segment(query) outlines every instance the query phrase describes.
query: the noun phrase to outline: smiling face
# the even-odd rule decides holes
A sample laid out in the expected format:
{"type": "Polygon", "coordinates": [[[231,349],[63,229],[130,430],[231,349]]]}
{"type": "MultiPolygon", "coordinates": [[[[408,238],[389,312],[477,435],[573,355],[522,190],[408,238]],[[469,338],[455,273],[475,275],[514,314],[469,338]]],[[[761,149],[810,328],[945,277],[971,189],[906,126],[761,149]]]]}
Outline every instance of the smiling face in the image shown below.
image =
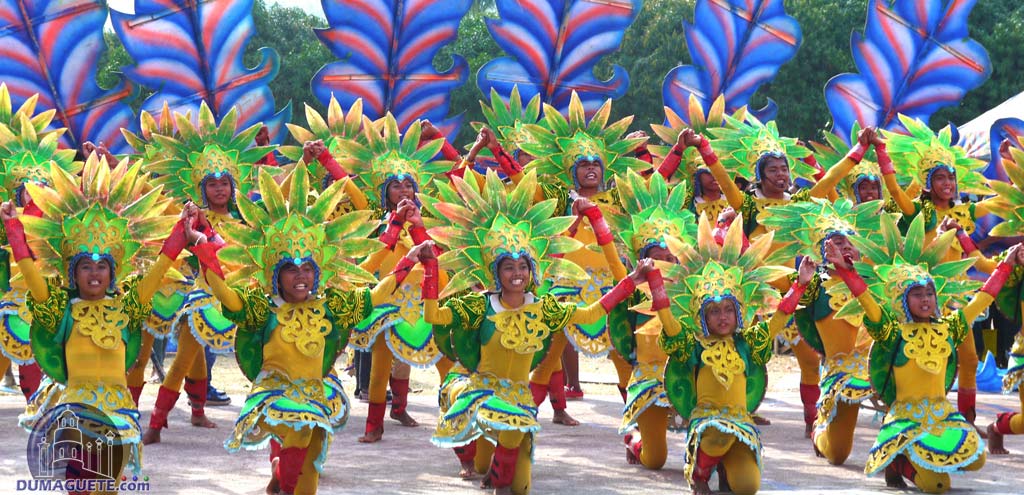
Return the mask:
{"type": "Polygon", "coordinates": [[[906,306],[914,322],[927,322],[936,316],[937,301],[935,289],[933,285],[929,283],[928,285],[912,287],[905,295],[906,306]]]}
{"type": "Polygon", "coordinates": [[[865,179],[857,182],[857,195],[860,202],[868,202],[881,199],[881,184],[876,180],[865,179]]]}
{"type": "Polygon", "coordinates": [[[279,294],[285,302],[292,303],[297,303],[305,301],[311,293],[315,280],[316,272],[313,264],[308,262],[297,265],[290,262],[282,265],[279,270],[278,277],[278,288],[279,294]]]}
{"type": "Polygon", "coordinates": [[[82,258],[77,263],[74,270],[75,284],[79,291],[79,296],[84,300],[98,300],[105,297],[107,288],[111,285],[111,267],[109,261],[101,258],[98,262],[88,258],[82,258]]]}
{"type": "Polygon", "coordinates": [[[791,184],[790,168],[786,159],[782,157],[769,157],[764,161],[762,170],[761,181],[762,192],[766,195],[771,196],[776,196],[781,195],[787,192],[791,184]]]}
{"type": "Polygon", "coordinates": [[[512,258],[506,257],[499,262],[497,269],[498,279],[502,294],[521,294],[526,292],[528,286],[532,276],[532,271],[530,263],[526,257],[512,258]]]}
{"type": "Polygon", "coordinates": [[[393,180],[388,183],[386,193],[387,207],[390,211],[394,211],[399,203],[404,199],[415,200],[415,186],[411,178],[406,178],[401,180],[393,180]]]}
{"type": "Polygon", "coordinates": [[[940,167],[931,174],[931,192],[933,201],[945,202],[949,202],[954,199],[956,192],[956,178],[949,170],[944,167],[940,167]]]}
{"type": "Polygon", "coordinates": [[[599,189],[603,182],[603,168],[600,161],[594,160],[580,160],[575,167],[575,179],[580,189],[599,189]]]}
{"type": "Polygon", "coordinates": [[[232,198],[233,190],[231,179],[225,175],[220,177],[208,177],[205,182],[204,190],[209,208],[216,211],[221,211],[227,209],[232,198]]]}
{"type": "Polygon", "coordinates": [[[710,302],[705,305],[702,312],[706,327],[710,335],[717,336],[727,336],[733,334],[738,327],[738,323],[737,304],[730,299],[724,299],[717,302],[710,302]]]}

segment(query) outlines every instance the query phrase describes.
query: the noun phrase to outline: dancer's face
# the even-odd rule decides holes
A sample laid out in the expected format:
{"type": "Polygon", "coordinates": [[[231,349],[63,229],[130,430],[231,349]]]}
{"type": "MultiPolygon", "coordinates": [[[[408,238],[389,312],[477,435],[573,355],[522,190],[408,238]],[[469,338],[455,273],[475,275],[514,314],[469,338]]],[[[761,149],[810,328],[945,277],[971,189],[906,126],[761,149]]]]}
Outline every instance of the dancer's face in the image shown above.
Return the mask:
{"type": "Polygon", "coordinates": [[[515,293],[521,294],[525,292],[532,276],[530,264],[526,258],[521,257],[517,259],[505,258],[499,263],[497,271],[502,290],[502,292],[515,293]]]}
{"type": "Polygon", "coordinates": [[[935,290],[933,286],[930,284],[926,286],[917,286],[911,289],[907,292],[906,299],[908,309],[912,318],[916,322],[926,322],[931,320],[936,314],[937,300],[935,290]]]}
{"type": "Polygon", "coordinates": [[[698,176],[700,181],[701,189],[704,195],[717,195],[721,193],[721,189],[717,181],[711,173],[700,173],[698,176]]]}
{"type": "Polygon", "coordinates": [[[395,210],[400,202],[405,199],[415,200],[415,189],[413,181],[409,178],[401,180],[392,180],[387,187],[387,198],[389,210],[395,210]]]}
{"type": "Polygon", "coordinates": [[[520,165],[524,167],[535,159],[534,156],[524,151],[520,150],[517,160],[520,165]]]}
{"type": "Polygon", "coordinates": [[[849,238],[843,235],[835,235],[830,238],[833,245],[837,248],[841,255],[855,262],[861,260],[861,254],[854,244],[850,242],[849,238]]]}
{"type": "Polygon", "coordinates": [[[931,192],[934,200],[943,201],[953,201],[956,189],[956,180],[954,175],[944,168],[941,168],[932,173],[931,182],[931,192]]]}
{"type": "Polygon", "coordinates": [[[716,336],[727,336],[733,334],[738,326],[738,318],[736,304],[731,300],[723,300],[718,302],[711,302],[706,305],[703,312],[706,325],[710,334],[716,336]]]}
{"type": "Polygon", "coordinates": [[[647,257],[656,261],[661,261],[671,263],[678,263],[678,259],[666,248],[659,246],[652,246],[647,249],[647,257]]]}
{"type": "Polygon", "coordinates": [[[881,186],[878,181],[870,180],[864,180],[857,184],[857,192],[861,202],[868,202],[881,199],[881,186]]]}
{"type": "Polygon", "coordinates": [[[79,291],[79,296],[84,300],[98,300],[104,298],[111,281],[111,268],[109,262],[105,259],[100,259],[98,262],[87,258],[83,258],[76,264],[74,272],[76,286],[79,291]]]}
{"type": "Polygon", "coordinates": [[[592,160],[583,160],[578,163],[576,167],[576,180],[581,189],[599,189],[603,181],[603,174],[601,162],[592,160]]]}
{"type": "Polygon", "coordinates": [[[278,288],[281,296],[287,303],[297,303],[305,301],[308,297],[313,287],[315,276],[315,270],[312,263],[304,263],[300,265],[296,265],[293,263],[285,263],[279,270],[278,288]]]}
{"type": "Polygon", "coordinates": [[[761,186],[765,195],[779,195],[787,192],[791,184],[790,168],[785,158],[769,158],[763,165],[761,186]]]}
{"type": "Polygon", "coordinates": [[[218,178],[211,177],[206,180],[205,185],[205,192],[208,204],[211,209],[219,210],[227,208],[232,198],[233,189],[230,178],[226,176],[218,178]]]}

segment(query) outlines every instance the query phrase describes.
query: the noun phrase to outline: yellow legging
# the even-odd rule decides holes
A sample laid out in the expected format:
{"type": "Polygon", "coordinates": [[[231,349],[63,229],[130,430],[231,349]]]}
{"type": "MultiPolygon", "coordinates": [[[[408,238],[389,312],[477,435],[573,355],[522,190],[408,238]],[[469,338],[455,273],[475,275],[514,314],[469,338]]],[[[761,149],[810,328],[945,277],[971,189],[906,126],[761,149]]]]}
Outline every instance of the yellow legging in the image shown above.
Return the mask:
{"type": "MultiPolygon", "coordinates": [[[[514,494],[521,495],[529,493],[532,467],[531,453],[532,447],[532,436],[519,431],[501,431],[498,437],[498,443],[503,447],[511,449],[518,445],[519,449],[515,472],[511,489],[514,494]]],[[[477,445],[476,455],[474,459],[474,466],[477,473],[484,474],[488,472],[495,449],[495,445],[481,437],[476,441],[477,445]]]]}
{"type": "MultiPolygon", "coordinates": [[[[548,385],[552,374],[563,370],[562,361],[562,354],[569,342],[563,331],[555,331],[548,352],[531,374],[530,381],[540,385],[548,385]]],[[[619,388],[627,388],[632,374],[632,366],[615,350],[609,353],[609,358],[613,363],[616,369],[619,388]]]]}
{"type": "Polygon", "coordinates": [[[732,492],[737,495],[751,495],[759,491],[761,475],[755,454],[747,445],[737,441],[736,437],[712,428],[708,428],[703,432],[699,448],[707,455],[713,457],[720,457],[732,492]]]}
{"type": "Polygon", "coordinates": [[[858,417],[860,405],[838,401],[836,415],[821,434],[816,435],[814,441],[819,452],[833,465],[840,465],[847,459],[852,449],[855,429],[858,417]]]}
{"type": "MultiPolygon", "coordinates": [[[[926,493],[938,494],[943,493],[949,490],[951,483],[949,473],[941,473],[927,470],[910,461],[916,471],[913,482],[922,491],[926,493]]],[[[983,451],[980,457],[975,461],[962,469],[966,471],[976,471],[982,468],[986,460],[986,453],[983,451]]]]}
{"type": "Polygon", "coordinates": [[[670,412],[669,408],[653,406],[643,412],[637,420],[642,440],[642,447],[640,455],[640,460],[643,466],[649,469],[659,469],[663,467],[667,458],[667,445],[666,438],[670,412]]]}
{"type": "Polygon", "coordinates": [[[318,488],[319,474],[315,467],[314,462],[320,455],[325,433],[322,429],[305,427],[298,431],[286,425],[269,425],[261,421],[260,425],[270,431],[280,439],[282,449],[293,448],[308,448],[294,494],[299,495],[315,494],[318,488]]]}
{"type": "Polygon", "coordinates": [[[204,348],[194,337],[190,330],[186,327],[179,330],[177,354],[165,377],[162,386],[171,390],[180,391],[184,380],[187,374],[189,379],[199,381],[207,379],[207,373],[204,348]]]}
{"type": "Polygon", "coordinates": [[[969,326],[964,341],[957,348],[959,369],[958,372],[958,379],[959,387],[972,390],[977,388],[976,380],[977,368],[979,361],[975,346],[975,341],[973,332],[969,326]]]}
{"type": "Polygon", "coordinates": [[[145,382],[145,370],[150,358],[155,337],[149,332],[143,329],[142,334],[142,339],[138,357],[136,362],[127,374],[127,385],[130,387],[143,387],[145,382]]]}
{"type": "Polygon", "coordinates": [[[627,389],[631,378],[633,369],[631,364],[622,357],[617,351],[614,350],[609,353],[609,358],[615,367],[618,379],[618,387],[621,389],[627,389]]]}
{"type": "MultiPolygon", "coordinates": [[[[386,344],[384,335],[379,335],[373,345],[369,389],[369,402],[374,403],[385,403],[389,379],[392,375],[392,370],[394,363],[394,358],[391,351],[386,344]]],[[[435,365],[442,382],[453,365],[452,361],[443,356],[435,365]]],[[[406,365],[402,370],[396,369],[395,378],[408,380],[411,369],[406,365]]]]}
{"type": "Polygon", "coordinates": [[[797,360],[800,370],[800,383],[806,385],[818,385],[820,381],[820,365],[821,359],[819,354],[807,343],[805,339],[801,338],[797,344],[791,348],[797,360]]]}

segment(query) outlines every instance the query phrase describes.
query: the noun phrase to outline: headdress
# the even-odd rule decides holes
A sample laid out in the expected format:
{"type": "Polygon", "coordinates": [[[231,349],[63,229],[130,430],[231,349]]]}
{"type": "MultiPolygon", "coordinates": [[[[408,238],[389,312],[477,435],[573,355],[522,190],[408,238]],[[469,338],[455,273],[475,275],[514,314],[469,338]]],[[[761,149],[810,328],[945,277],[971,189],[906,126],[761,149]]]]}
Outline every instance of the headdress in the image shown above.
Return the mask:
{"type": "MultiPolygon", "coordinates": [[[[75,175],[81,168],[81,162],[74,161],[75,150],[58,150],[58,139],[64,131],[63,128],[56,132],[40,133],[39,128],[45,128],[55,113],[47,112],[32,119],[28,113],[23,113],[30,107],[24,106],[18,112],[10,117],[11,125],[0,122],[0,198],[13,201],[20,206],[20,191],[26,182],[50,184],[52,174],[57,168],[75,175]]],[[[0,112],[4,103],[0,100],[0,112]]],[[[0,90],[0,97],[4,96],[0,90]]]]}
{"type": "Polygon", "coordinates": [[[282,185],[278,185],[268,171],[261,169],[258,178],[262,201],[262,207],[242,195],[237,198],[237,206],[245,223],[231,223],[220,225],[224,235],[231,242],[218,254],[223,262],[241,267],[230,275],[231,282],[256,280],[267,294],[278,295],[277,281],[279,269],[286,263],[312,263],[318,275],[310,292],[316,292],[326,283],[346,287],[350,284],[371,283],[377,281],[371,274],[352,263],[350,259],[367,255],[380,248],[381,243],[367,237],[377,225],[369,219],[370,211],[357,211],[329,220],[343,194],[343,182],[334,183],[312,201],[309,181],[305,169],[297,168],[291,172],[282,185]]]}
{"type": "MultiPolygon", "coordinates": [[[[966,272],[976,261],[972,258],[947,262],[941,262],[955,237],[953,230],[937,237],[929,244],[925,246],[925,219],[920,214],[913,219],[905,237],[901,234],[894,216],[886,215],[881,217],[879,234],[870,237],[854,236],[849,239],[860,251],[863,258],[870,261],[873,265],[863,262],[856,263],[856,269],[868,283],[869,288],[876,299],[891,304],[890,309],[905,322],[912,321],[906,303],[906,294],[912,287],[933,284],[936,292],[937,312],[953,303],[964,305],[967,298],[980,284],[965,277],[966,272]]],[[[849,305],[837,312],[836,318],[844,316],[849,305]]]]}
{"type": "MultiPolygon", "coordinates": [[[[1012,237],[1024,232],[1024,150],[1012,146],[1010,150],[1014,161],[1003,160],[1003,165],[1011,182],[992,181],[991,185],[997,194],[997,199],[989,203],[989,212],[1004,219],[991,230],[990,235],[1006,237],[1012,237]]],[[[1024,138],[1022,138],[1020,143],[1024,145],[1024,138]]]]}
{"type": "Polygon", "coordinates": [[[776,242],[794,242],[797,255],[810,256],[819,264],[824,262],[824,247],[825,241],[835,235],[850,236],[870,236],[880,229],[880,209],[883,202],[879,200],[855,205],[850,199],[842,198],[834,203],[823,199],[814,198],[810,201],[793,202],[783,205],[767,207],[771,214],[764,217],[763,224],[776,232],[775,237],[776,242]]]}
{"type": "Polygon", "coordinates": [[[218,126],[210,108],[203,102],[200,107],[198,125],[193,125],[188,115],[175,113],[174,118],[179,136],[152,133],[152,142],[157,148],[154,152],[168,158],[145,165],[146,171],[158,175],[153,183],[165,186],[166,193],[178,201],[189,200],[203,206],[207,205],[205,194],[205,181],[211,178],[229,177],[236,189],[247,195],[253,183],[256,162],[270,151],[270,147],[251,146],[262,124],[256,124],[236,134],[239,111],[235,107],[223,118],[218,126]]]}
{"type": "MultiPolygon", "coordinates": [[[[175,122],[167,102],[165,102],[159,116],[155,118],[152,114],[144,110],[140,113],[140,125],[141,135],[137,135],[125,128],[121,129],[122,134],[135,151],[148,163],[173,158],[173,154],[169,148],[159,146],[153,142],[153,135],[156,134],[178,138],[176,131],[175,122]]],[[[191,112],[185,114],[187,120],[191,121],[191,112]]]]}
{"type": "Polygon", "coordinates": [[[940,167],[954,173],[957,186],[957,193],[991,194],[987,180],[981,172],[985,166],[985,162],[969,157],[965,149],[952,143],[952,130],[948,125],[936,134],[932,132],[925,122],[899,114],[900,121],[910,134],[906,134],[884,131],[887,141],[887,147],[892,158],[897,177],[901,184],[914,184],[930,191],[932,174],[940,167]]]}
{"type": "Polygon", "coordinates": [[[439,139],[431,141],[420,146],[421,122],[414,122],[402,137],[395,117],[389,113],[376,124],[364,115],[363,120],[362,141],[354,138],[339,140],[338,144],[342,159],[338,163],[348,172],[357,175],[354,179],[361,190],[374,192],[380,209],[386,209],[387,186],[393,181],[411,179],[417,192],[421,192],[430,185],[434,177],[451,169],[451,162],[434,159],[443,145],[443,141],[439,139]]]}
{"type": "MultiPolygon", "coordinates": [[[[844,178],[839,192],[844,196],[858,202],[860,201],[858,187],[864,181],[876,181],[883,192],[882,178],[874,148],[866,151],[861,161],[851,169],[850,173],[844,178]]],[[[851,148],[845,141],[832,132],[826,132],[825,137],[825,143],[812,142],[815,158],[821,167],[827,171],[834,167],[846,157],[851,148]]],[[[854,123],[849,142],[854,143],[861,129],[860,123],[854,123]]]]}
{"type": "MultiPolygon", "coordinates": [[[[518,86],[513,86],[507,105],[502,99],[496,89],[491,88],[489,106],[484,101],[480,102],[482,112],[487,122],[487,126],[494,131],[496,138],[504,149],[516,155],[524,143],[531,143],[535,141],[530,132],[524,126],[536,124],[540,121],[541,102],[539,93],[533,96],[524,108],[518,86]]],[[[479,123],[473,123],[473,128],[478,131],[482,128],[483,124],[479,123]]]]}
{"type": "Polygon", "coordinates": [[[441,266],[455,274],[445,288],[442,296],[459,292],[479,284],[492,291],[498,288],[496,272],[499,263],[506,258],[516,259],[525,258],[531,263],[534,285],[544,279],[562,277],[579,280],[587,278],[582,269],[570,261],[551,256],[575,251],[583,246],[579,241],[560,235],[571,226],[576,218],[567,216],[552,217],[558,200],[550,199],[534,204],[533,197],[537,184],[536,174],[530,171],[512,191],[507,191],[504,184],[493,171],[488,171],[482,188],[478,187],[476,181],[453,178],[453,185],[438,185],[438,200],[426,198],[426,206],[441,224],[431,230],[434,240],[450,249],[439,258],[441,266]]]}
{"type": "Polygon", "coordinates": [[[52,131],[45,131],[46,127],[49,125],[56,113],[56,109],[51,109],[41,112],[37,115],[33,116],[38,101],[39,95],[35,94],[25,100],[19,108],[15,111],[13,109],[10,93],[5,83],[0,82],[0,126],[15,127],[18,123],[18,119],[21,114],[30,118],[32,125],[36,132],[41,137],[52,132],[61,135],[65,132],[64,128],[52,131]]]}
{"type": "MultiPolygon", "coordinates": [[[[305,113],[308,129],[291,123],[285,123],[294,139],[300,146],[279,146],[280,153],[286,157],[297,162],[302,158],[303,154],[302,144],[308,141],[321,140],[333,156],[339,163],[346,158],[340,144],[342,140],[354,139],[365,145],[366,140],[361,130],[363,123],[363,102],[361,98],[356,100],[345,113],[332,93],[328,108],[326,121],[311,105],[305,104],[305,113]]],[[[307,172],[313,183],[322,184],[327,174],[325,168],[315,163],[307,163],[307,172]]]]}
{"type": "Polygon", "coordinates": [[[171,200],[161,194],[161,187],[149,188],[139,161],[132,165],[125,158],[112,170],[104,160],[93,154],[87,159],[80,178],[62,168],[51,169],[51,187],[41,187],[31,182],[26,184],[30,194],[43,213],[43,217],[23,216],[22,220],[36,254],[67,278],[68,284],[74,288],[73,270],[80,259],[88,257],[95,261],[106,259],[115,271],[111,283],[121,280],[139,267],[133,261],[137,256],[143,260],[154,260],[160,247],[154,242],[167,236],[177,218],[162,214],[171,200]]]}
{"type": "Polygon", "coordinates": [[[650,167],[647,163],[627,155],[642,143],[644,139],[625,139],[621,137],[632,121],[632,117],[626,117],[606,127],[611,111],[611,99],[607,100],[594,114],[588,123],[581,99],[574,92],[569,103],[568,119],[555,108],[545,103],[543,125],[530,125],[524,126],[535,142],[521,144],[521,149],[536,158],[526,166],[541,176],[550,176],[575,189],[575,167],[582,160],[600,161],[606,178],[622,175],[629,169],[640,170],[650,167]]]}
{"type": "Polygon", "coordinates": [[[767,158],[786,158],[793,179],[802,178],[813,181],[815,169],[799,159],[810,155],[810,150],[798,144],[796,138],[780,137],[775,120],[763,123],[749,113],[743,121],[725,115],[726,126],[713,132],[716,138],[710,142],[718,153],[722,165],[734,177],[739,176],[747,178],[754,177],[755,181],[760,181],[760,164],[767,158]]]}
{"type": "Polygon", "coordinates": [[[697,225],[695,215],[685,207],[685,200],[688,194],[687,181],[670,188],[661,174],[653,174],[649,181],[630,169],[625,177],[616,178],[617,187],[622,208],[621,214],[611,215],[607,219],[610,226],[627,247],[626,256],[635,263],[642,253],[654,245],[667,249],[669,237],[690,244],[696,244],[697,225]]]}
{"type": "Polygon", "coordinates": [[[702,311],[708,303],[729,300],[737,304],[737,314],[741,319],[738,325],[751,324],[757,314],[772,311],[780,298],[779,293],[769,282],[785,276],[794,270],[781,265],[785,260],[770,253],[773,236],[770,232],[754,240],[746,250],[742,249],[743,242],[742,219],[738,218],[729,226],[722,245],[716,244],[711,224],[706,215],[702,215],[698,224],[697,245],[693,246],[668,238],[669,248],[681,263],[665,268],[665,277],[679,282],[665,286],[674,308],[673,314],[681,317],[681,321],[691,321],[695,325],[699,324],[703,333],[708,334],[702,311]]]}

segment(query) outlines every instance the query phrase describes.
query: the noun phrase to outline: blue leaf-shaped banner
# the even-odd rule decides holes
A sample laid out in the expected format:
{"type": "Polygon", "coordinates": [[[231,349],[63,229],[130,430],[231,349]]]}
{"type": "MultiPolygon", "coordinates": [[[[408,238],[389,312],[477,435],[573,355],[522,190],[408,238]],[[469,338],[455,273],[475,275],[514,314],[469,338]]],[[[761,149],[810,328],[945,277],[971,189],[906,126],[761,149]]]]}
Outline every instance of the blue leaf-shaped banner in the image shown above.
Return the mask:
{"type": "Polygon", "coordinates": [[[999,148],[1004,140],[1009,140],[1012,146],[1020,148],[1022,144],[1020,139],[1024,138],[1024,120],[1017,118],[1004,118],[996,120],[991,126],[989,133],[989,144],[990,160],[989,165],[984,171],[985,176],[991,179],[1009,182],[1009,178],[1005,169],[1002,163],[1002,158],[999,152],[999,148]]]}
{"type": "Polygon", "coordinates": [[[593,75],[594,66],[605,56],[619,49],[625,31],[637,16],[642,0],[496,0],[500,19],[487,19],[488,29],[498,44],[509,56],[487,62],[478,72],[477,83],[486,98],[494,88],[506,101],[517,84],[524,102],[540,93],[542,101],[555,107],[565,114],[573,91],[578,93],[588,113],[594,111],[608,98],[617,98],[625,94],[629,84],[628,74],[621,66],[614,66],[612,78],[602,82],[593,75]]]}
{"type": "Polygon", "coordinates": [[[120,131],[121,127],[134,128],[132,111],[126,102],[134,95],[133,87],[124,81],[110,90],[100,89],[95,79],[98,61],[106,48],[102,34],[107,12],[104,2],[97,0],[0,0],[0,81],[6,82],[15,108],[34,94],[39,94],[38,110],[56,109],[57,113],[52,126],[68,128],[60,143],[67,148],[78,148],[83,141],[103,142],[114,154],[130,151],[120,131]]]}
{"type": "Polygon", "coordinates": [[[826,84],[825,96],[834,121],[833,132],[847,140],[854,122],[859,122],[863,127],[875,126],[891,130],[902,129],[896,114],[903,114],[926,122],[939,109],[959,102],[968,91],[978,86],[990,76],[991,67],[987,53],[982,46],[968,37],[967,17],[977,0],[900,0],[893,3],[888,0],[874,0],[870,3],[864,35],[854,31],[851,41],[854,59],[860,74],[839,74],[826,84]]]}
{"type": "MultiPolygon", "coordinates": [[[[781,66],[793,58],[802,42],[802,33],[796,20],[786,14],[782,0],[698,0],[695,7],[695,24],[684,23],[687,46],[693,64],[676,67],[668,73],[663,84],[663,104],[685,118],[689,115],[689,95],[694,95],[701,101],[703,108],[708,109],[719,95],[725,95],[726,113],[732,113],[746,105],[759,87],[775,77],[781,66]]],[[[767,106],[752,113],[761,121],[773,120],[777,112],[777,105],[770,98],[767,106]]]]}
{"type": "Polygon", "coordinates": [[[115,11],[111,12],[112,23],[123,44],[136,63],[135,67],[126,67],[125,71],[130,79],[155,91],[143,104],[143,109],[156,114],[166,101],[174,112],[190,112],[197,119],[200,102],[206,100],[218,121],[237,105],[240,112],[239,129],[261,122],[268,126],[272,142],[279,143],[287,133],[282,131],[283,124],[291,118],[291,104],[274,114],[274,98],[267,84],[276,76],[279,66],[278,56],[273,49],[260,48],[262,60],[253,70],[243,66],[243,55],[254,30],[252,15],[252,0],[135,0],[135,15],[115,11]]]}
{"type": "Polygon", "coordinates": [[[330,28],[317,30],[317,35],[339,60],[325,65],[312,79],[312,92],[326,106],[332,94],[345,109],[359,98],[363,99],[364,113],[373,120],[391,112],[403,130],[418,119],[428,119],[452,138],[457,133],[462,117],[448,118],[451,91],[465,83],[468,76],[468,64],[463,57],[454,54],[451,68],[442,72],[434,68],[433,59],[440,49],[456,39],[459,24],[471,5],[472,0],[323,0],[322,4],[330,28]]]}

